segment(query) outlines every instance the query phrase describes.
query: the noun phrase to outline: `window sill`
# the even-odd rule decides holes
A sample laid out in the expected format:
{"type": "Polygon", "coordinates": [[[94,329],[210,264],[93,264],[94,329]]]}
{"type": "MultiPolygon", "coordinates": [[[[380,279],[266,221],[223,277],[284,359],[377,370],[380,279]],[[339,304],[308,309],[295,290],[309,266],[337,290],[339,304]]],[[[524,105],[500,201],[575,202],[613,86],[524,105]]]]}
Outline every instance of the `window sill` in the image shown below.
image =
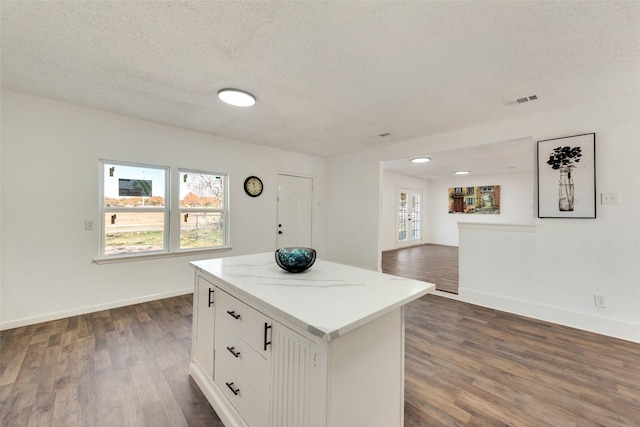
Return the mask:
{"type": "Polygon", "coordinates": [[[222,247],[201,249],[190,249],[170,252],[128,255],[115,255],[108,257],[93,258],[93,262],[97,264],[107,264],[147,260],[185,256],[200,254],[215,253],[229,251],[233,248],[230,246],[226,246],[222,247]]]}

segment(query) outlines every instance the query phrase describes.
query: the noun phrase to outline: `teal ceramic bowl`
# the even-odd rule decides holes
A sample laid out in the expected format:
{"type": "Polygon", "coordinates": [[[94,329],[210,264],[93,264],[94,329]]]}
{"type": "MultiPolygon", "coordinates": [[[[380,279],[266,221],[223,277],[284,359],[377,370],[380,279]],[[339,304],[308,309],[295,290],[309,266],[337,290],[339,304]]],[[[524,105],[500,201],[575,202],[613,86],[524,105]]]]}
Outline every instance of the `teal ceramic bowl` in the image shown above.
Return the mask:
{"type": "Polygon", "coordinates": [[[289,272],[298,273],[306,270],[314,264],[316,257],[316,252],[313,248],[297,247],[278,248],[275,252],[275,258],[277,265],[289,272]]]}

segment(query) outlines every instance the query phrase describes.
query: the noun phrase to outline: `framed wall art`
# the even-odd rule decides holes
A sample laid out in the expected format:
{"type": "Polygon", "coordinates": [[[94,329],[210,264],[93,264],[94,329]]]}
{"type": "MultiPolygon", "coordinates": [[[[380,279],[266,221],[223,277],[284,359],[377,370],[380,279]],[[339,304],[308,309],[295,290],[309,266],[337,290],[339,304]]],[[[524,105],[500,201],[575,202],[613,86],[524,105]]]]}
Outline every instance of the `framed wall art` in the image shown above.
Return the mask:
{"type": "Polygon", "coordinates": [[[595,133],[589,133],[580,135],[537,141],[538,190],[538,218],[596,218],[595,159],[595,133]]]}
{"type": "Polygon", "coordinates": [[[449,201],[448,206],[448,212],[452,214],[456,213],[471,214],[500,214],[500,185],[489,185],[487,186],[472,186],[448,188],[449,201]]]}

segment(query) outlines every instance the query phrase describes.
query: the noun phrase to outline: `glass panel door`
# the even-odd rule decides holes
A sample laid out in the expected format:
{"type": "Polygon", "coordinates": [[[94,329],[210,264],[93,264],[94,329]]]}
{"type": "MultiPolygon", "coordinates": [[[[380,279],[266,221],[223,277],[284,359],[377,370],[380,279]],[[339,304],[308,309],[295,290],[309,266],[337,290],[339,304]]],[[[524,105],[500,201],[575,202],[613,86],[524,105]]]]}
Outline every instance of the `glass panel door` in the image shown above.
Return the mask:
{"type": "Polygon", "coordinates": [[[417,190],[400,189],[397,194],[397,247],[417,245],[422,243],[422,232],[421,228],[422,218],[422,205],[421,201],[422,197],[421,191],[417,190]]]}

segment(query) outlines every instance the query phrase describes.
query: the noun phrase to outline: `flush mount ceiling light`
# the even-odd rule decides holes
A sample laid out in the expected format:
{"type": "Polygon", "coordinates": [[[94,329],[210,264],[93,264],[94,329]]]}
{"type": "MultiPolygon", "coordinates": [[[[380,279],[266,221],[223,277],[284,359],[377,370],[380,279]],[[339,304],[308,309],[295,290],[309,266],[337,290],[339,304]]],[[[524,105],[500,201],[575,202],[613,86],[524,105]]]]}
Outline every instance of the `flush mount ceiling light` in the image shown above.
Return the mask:
{"type": "Polygon", "coordinates": [[[468,171],[455,171],[454,174],[457,175],[465,175],[471,173],[468,171]]]}
{"type": "Polygon", "coordinates": [[[219,99],[228,104],[241,107],[247,107],[255,105],[256,101],[255,97],[251,94],[247,92],[241,90],[229,88],[219,90],[218,95],[219,99]]]}
{"type": "Polygon", "coordinates": [[[411,162],[414,163],[426,163],[430,161],[431,159],[427,157],[418,157],[411,159],[411,162]]]}

